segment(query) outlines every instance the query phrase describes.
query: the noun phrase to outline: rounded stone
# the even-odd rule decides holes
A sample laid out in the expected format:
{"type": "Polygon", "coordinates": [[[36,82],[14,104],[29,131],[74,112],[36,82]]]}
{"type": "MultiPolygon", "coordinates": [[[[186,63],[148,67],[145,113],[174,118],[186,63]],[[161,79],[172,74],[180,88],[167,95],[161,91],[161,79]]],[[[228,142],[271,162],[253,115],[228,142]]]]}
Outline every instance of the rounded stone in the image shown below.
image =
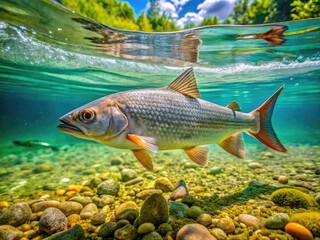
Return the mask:
{"type": "Polygon", "coordinates": [[[216,238],[211,235],[207,228],[200,224],[195,224],[197,223],[193,224],[188,224],[182,227],[178,232],[176,238],[176,240],[200,240],[198,239],[205,240],[216,240],[216,238]]]}
{"type": "Polygon", "coordinates": [[[265,223],[265,227],[271,229],[283,229],[288,222],[289,224],[290,219],[288,215],[285,213],[278,213],[272,216],[267,219],[266,219],[265,223]]]}
{"type": "Polygon", "coordinates": [[[99,184],[103,183],[102,182],[101,178],[100,178],[96,176],[92,177],[88,183],[88,186],[92,189],[97,188],[99,184]]]}
{"type": "Polygon", "coordinates": [[[33,169],[33,173],[39,173],[48,172],[52,170],[53,168],[51,163],[43,163],[37,166],[37,167],[33,169]]]}
{"type": "Polygon", "coordinates": [[[137,231],[138,231],[138,234],[145,234],[151,232],[155,230],[155,228],[154,224],[150,223],[144,223],[140,225],[137,231]]]}
{"type": "Polygon", "coordinates": [[[157,230],[160,234],[160,235],[165,236],[168,232],[172,232],[173,230],[172,226],[168,223],[163,223],[161,224],[160,224],[157,230]]]}
{"type": "Polygon", "coordinates": [[[214,167],[210,169],[209,174],[214,175],[220,174],[222,171],[223,170],[219,167],[214,167]]]}
{"type": "Polygon", "coordinates": [[[24,223],[29,221],[31,218],[32,212],[28,204],[23,202],[19,203],[17,203],[12,205],[8,208],[2,212],[0,214],[0,225],[7,225],[18,226],[24,223]]]}
{"type": "Polygon", "coordinates": [[[136,238],[137,234],[137,230],[130,224],[126,224],[124,227],[117,229],[114,233],[114,238],[117,240],[132,240],[136,238]]]}
{"type": "Polygon", "coordinates": [[[108,195],[105,195],[101,196],[101,197],[98,204],[100,206],[98,207],[103,207],[107,205],[109,205],[113,203],[114,203],[115,199],[114,196],[108,195]]]}
{"type": "Polygon", "coordinates": [[[148,222],[153,223],[156,227],[163,223],[167,222],[169,217],[168,205],[166,200],[161,194],[155,193],[148,197],[143,204],[141,208],[140,215],[141,223],[145,223],[148,222]]]}
{"type": "Polygon", "coordinates": [[[265,166],[263,164],[256,162],[252,162],[248,164],[248,167],[252,169],[255,169],[262,168],[265,166]]]}
{"type": "Polygon", "coordinates": [[[72,198],[68,200],[71,201],[77,202],[79,203],[84,207],[89,204],[93,202],[92,201],[91,198],[82,196],[74,196],[76,197],[72,197],[72,198]]]}
{"type": "Polygon", "coordinates": [[[103,238],[112,237],[113,237],[114,233],[116,230],[116,223],[112,222],[108,222],[103,224],[102,224],[98,232],[98,236],[103,238]]]}
{"type": "Polygon", "coordinates": [[[186,213],[187,209],[188,211],[188,206],[184,204],[179,202],[172,201],[168,203],[169,211],[170,218],[179,219],[183,219],[185,217],[186,213]]]}
{"type": "Polygon", "coordinates": [[[3,240],[16,240],[20,239],[23,235],[23,232],[20,231],[14,227],[9,225],[0,225],[0,239],[3,240]]]}
{"type": "Polygon", "coordinates": [[[91,222],[92,224],[97,226],[102,224],[105,223],[106,217],[107,219],[107,214],[103,212],[99,211],[101,212],[94,214],[92,218],[91,217],[91,222]]]}
{"type": "Polygon", "coordinates": [[[136,171],[131,169],[124,169],[121,171],[121,175],[122,181],[126,182],[133,179],[137,178],[138,176],[136,171]]]}
{"type": "Polygon", "coordinates": [[[72,214],[81,214],[79,213],[83,210],[83,206],[79,203],[78,202],[66,201],[61,203],[58,208],[65,216],[68,216],[72,214]]]}
{"type": "Polygon", "coordinates": [[[244,224],[248,227],[253,227],[255,229],[259,229],[260,227],[260,223],[259,219],[256,218],[256,217],[249,214],[240,214],[238,217],[239,222],[243,223],[244,224]]]}
{"type": "Polygon", "coordinates": [[[153,194],[157,193],[160,194],[163,192],[159,189],[147,189],[145,190],[144,190],[140,192],[139,191],[136,195],[137,198],[144,200],[153,194]]]}
{"type": "Polygon", "coordinates": [[[94,214],[96,214],[98,211],[98,209],[96,205],[92,203],[90,203],[87,205],[81,210],[80,215],[81,219],[83,219],[83,220],[92,218],[94,214]]]}
{"type": "Polygon", "coordinates": [[[123,227],[127,225],[127,224],[131,224],[130,223],[129,221],[125,219],[120,219],[122,220],[118,220],[116,224],[116,229],[122,228],[123,227]]]}
{"type": "Polygon", "coordinates": [[[120,184],[117,182],[111,179],[104,181],[98,185],[97,190],[97,194],[100,195],[107,195],[118,196],[118,194],[120,190],[120,184]]]}
{"type": "Polygon", "coordinates": [[[37,202],[31,205],[31,208],[33,212],[39,212],[43,211],[48,208],[51,207],[55,207],[57,208],[60,204],[60,202],[52,200],[48,201],[37,202]]]}
{"type": "Polygon", "coordinates": [[[196,222],[204,226],[208,226],[212,223],[212,219],[211,215],[204,213],[200,215],[199,215],[196,220],[196,222]]]}
{"type": "Polygon", "coordinates": [[[317,168],[315,171],[316,176],[317,175],[320,175],[320,168],[317,168]]]}
{"type": "Polygon", "coordinates": [[[127,201],[129,202],[122,203],[115,211],[115,215],[116,217],[123,212],[129,209],[139,210],[139,208],[136,203],[132,201],[127,201]]]}
{"type": "Polygon", "coordinates": [[[152,232],[147,234],[141,239],[144,240],[163,240],[163,239],[159,233],[155,232],[152,232]]]}
{"type": "Polygon", "coordinates": [[[66,230],[68,225],[68,221],[66,217],[59,209],[50,207],[45,210],[42,215],[39,221],[39,227],[40,231],[45,232],[49,234],[52,234],[61,231],[66,230]]]}
{"type": "Polygon", "coordinates": [[[168,178],[164,177],[159,177],[161,178],[157,178],[155,181],[154,187],[155,189],[159,189],[163,192],[171,192],[174,188],[174,187],[172,183],[168,178]]]}
{"type": "Polygon", "coordinates": [[[279,183],[284,184],[288,184],[288,180],[289,181],[287,177],[285,176],[279,176],[278,179],[279,183]]]}
{"type": "Polygon", "coordinates": [[[112,158],[110,162],[112,166],[117,166],[122,164],[122,159],[120,158],[112,158]]]}
{"type": "Polygon", "coordinates": [[[222,229],[218,228],[212,228],[214,229],[210,229],[211,234],[218,240],[227,240],[228,238],[226,234],[222,229]]]}
{"type": "Polygon", "coordinates": [[[191,208],[187,209],[186,213],[185,213],[188,218],[197,219],[197,217],[201,215],[203,212],[201,208],[197,206],[192,206],[191,208]]]}
{"type": "Polygon", "coordinates": [[[189,206],[191,206],[197,202],[197,200],[194,196],[190,195],[185,195],[184,197],[183,195],[181,202],[188,205],[189,206]]]}
{"type": "Polygon", "coordinates": [[[227,218],[222,218],[217,221],[216,226],[217,227],[221,229],[226,233],[229,234],[234,232],[235,230],[235,226],[232,220],[233,219],[227,218]]]}
{"type": "Polygon", "coordinates": [[[304,226],[297,223],[291,222],[285,226],[285,232],[286,232],[295,238],[299,240],[313,240],[313,236],[311,232],[305,227],[304,226]]]}
{"type": "Polygon", "coordinates": [[[170,196],[170,200],[176,200],[180,198],[183,198],[184,196],[189,194],[186,184],[184,181],[185,180],[180,180],[176,183],[175,187],[170,196]]]}

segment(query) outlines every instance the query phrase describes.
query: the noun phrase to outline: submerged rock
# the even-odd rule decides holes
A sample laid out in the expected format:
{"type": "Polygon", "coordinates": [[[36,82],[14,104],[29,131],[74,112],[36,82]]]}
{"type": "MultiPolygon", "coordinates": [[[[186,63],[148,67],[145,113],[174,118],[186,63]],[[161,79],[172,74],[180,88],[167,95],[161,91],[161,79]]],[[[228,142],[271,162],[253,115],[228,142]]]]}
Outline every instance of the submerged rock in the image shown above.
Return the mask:
{"type": "Polygon", "coordinates": [[[68,216],[72,214],[80,214],[81,210],[82,212],[83,207],[80,203],[76,202],[68,201],[64,202],[63,202],[59,205],[58,209],[62,211],[65,216],[68,216]]]}
{"type": "Polygon", "coordinates": [[[0,225],[0,239],[3,240],[16,240],[20,239],[23,235],[23,232],[20,231],[14,227],[9,225],[0,225]]]}
{"type": "Polygon", "coordinates": [[[12,205],[1,213],[0,214],[0,225],[7,225],[18,226],[24,223],[29,221],[31,218],[32,212],[28,204],[23,202],[21,203],[17,203],[12,205]]]}
{"type": "Polygon", "coordinates": [[[216,227],[217,227],[221,229],[226,233],[229,234],[229,233],[233,233],[235,230],[235,226],[232,220],[232,219],[225,217],[227,218],[222,218],[217,221],[216,227]]]}
{"type": "Polygon", "coordinates": [[[137,230],[130,224],[126,224],[124,227],[117,229],[114,233],[114,238],[117,240],[132,240],[136,238],[137,234],[137,230]]]}
{"type": "Polygon", "coordinates": [[[120,190],[120,184],[117,182],[111,179],[109,180],[104,181],[98,185],[97,190],[98,195],[107,195],[118,196],[118,194],[120,190]]]}
{"type": "Polygon", "coordinates": [[[137,172],[131,169],[123,169],[121,172],[122,181],[126,182],[136,178],[138,177],[137,172]]]}
{"type": "Polygon", "coordinates": [[[184,181],[185,180],[179,180],[176,184],[174,189],[170,196],[171,201],[172,200],[176,200],[180,198],[184,197],[184,196],[189,194],[186,184],[184,181]]]}
{"type": "Polygon", "coordinates": [[[68,221],[66,217],[59,209],[55,208],[47,208],[43,213],[39,221],[39,227],[40,231],[45,232],[49,234],[52,234],[57,232],[62,231],[67,229],[68,221]]]}
{"type": "Polygon", "coordinates": [[[285,227],[285,231],[295,238],[299,240],[313,240],[313,236],[311,232],[305,227],[304,226],[297,223],[290,222],[292,223],[288,223],[285,227]]]}
{"type": "Polygon", "coordinates": [[[85,232],[81,226],[77,224],[76,225],[69,229],[64,231],[57,234],[55,234],[49,237],[44,239],[45,240],[81,240],[85,239],[85,232]]]}
{"type": "Polygon", "coordinates": [[[168,232],[172,232],[173,230],[172,226],[168,223],[163,223],[161,224],[160,224],[157,230],[160,234],[160,235],[165,236],[168,232]]]}
{"type": "Polygon", "coordinates": [[[286,188],[281,188],[283,189],[279,189],[272,193],[271,198],[272,201],[277,204],[281,206],[288,206],[294,208],[309,208],[317,205],[316,201],[315,200],[312,196],[305,193],[301,191],[296,189],[286,188]]]}
{"type": "Polygon", "coordinates": [[[168,209],[168,205],[165,198],[160,194],[159,193],[155,193],[148,197],[143,204],[141,208],[140,215],[141,224],[142,223],[148,223],[146,222],[153,223],[156,227],[158,226],[162,223],[164,223],[168,221],[169,213],[168,209]]]}
{"type": "Polygon", "coordinates": [[[98,236],[101,237],[105,238],[110,237],[112,237],[113,236],[115,231],[116,231],[116,223],[112,222],[110,222],[102,224],[98,232],[98,236]]]}
{"type": "Polygon", "coordinates": [[[80,215],[81,219],[89,219],[93,217],[93,215],[97,213],[98,211],[98,209],[96,205],[92,203],[90,203],[87,205],[81,210],[80,215]]]}
{"type": "Polygon", "coordinates": [[[288,215],[285,213],[278,213],[268,218],[265,222],[265,227],[271,229],[283,229],[288,222],[289,224],[290,219],[288,215]]]}
{"type": "Polygon", "coordinates": [[[256,217],[249,214],[241,214],[238,216],[239,222],[240,222],[244,224],[248,227],[253,227],[255,229],[259,229],[260,225],[260,221],[256,217]]]}
{"type": "Polygon", "coordinates": [[[155,232],[151,232],[147,234],[141,239],[144,240],[163,240],[163,239],[159,233],[155,232]]]}
{"type": "Polygon", "coordinates": [[[163,192],[170,192],[174,189],[173,185],[169,179],[165,177],[160,177],[155,180],[155,184],[154,185],[155,189],[159,189],[163,192]]]}
{"type": "Polygon", "coordinates": [[[188,224],[184,226],[178,231],[177,235],[176,240],[200,240],[198,239],[205,240],[216,240],[216,238],[211,235],[207,228],[200,224],[195,224],[197,223],[193,224],[188,224]]]}
{"type": "Polygon", "coordinates": [[[313,211],[309,212],[297,213],[291,216],[291,221],[294,222],[298,223],[304,226],[312,232],[315,237],[320,237],[320,212],[318,211],[313,211]]]}
{"type": "Polygon", "coordinates": [[[138,234],[145,234],[151,232],[155,230],[155,228],[154,224],[150,223],[144,223],[140,225],[138,229],[138,234]]]}
{"type": "Polygon", "coordinates": [[[185,218],[186,214],[187,209],[188,211],[188,206],[182,203],[178,202],[177,202],[172,201],[168,203],[169,211],[170,218],[179,219],[181,219],[185,218]]]}
{"type": "Polygon", "coordinates": [[[212,219],[211,215],[204,213],[200,215],[199,215],[196,220],[197,222],[198,223],[204,226],[207,226],[211,224],[212,223],[212,219]]]}
{"type": "Polygon", "coordinates": [[[144,190],[136,194],[136,197],[141,199],[143,200],[147,198],[153,194],[157,193],[160,194],[162,193],[162,191],[158,189],[147,189],[145,190],[144,190]]]}

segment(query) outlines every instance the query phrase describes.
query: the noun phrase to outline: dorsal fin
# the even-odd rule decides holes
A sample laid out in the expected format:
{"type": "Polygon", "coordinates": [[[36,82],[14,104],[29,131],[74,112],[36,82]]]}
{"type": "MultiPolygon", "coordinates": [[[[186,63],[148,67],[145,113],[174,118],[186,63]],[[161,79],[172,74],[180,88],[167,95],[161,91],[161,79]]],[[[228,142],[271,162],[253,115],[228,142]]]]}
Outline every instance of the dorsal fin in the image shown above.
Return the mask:
{"type": "Polygon", "coordinates": [[[229,103],[226,107],[231,109],[235,111],[241,111],[241,109],[239,105],[236,101],[232,101],[234,102],[229,103]]]}
{"type": "Polygon", "coordinates": [[[178,77],[170,84],[169,84],[167,88],[168,88],[181,93],[184,95],[194,98],[200,98],[200,94],[197,86],[196,81],[193,70],[193,68],[189,68],[178,77]]]}

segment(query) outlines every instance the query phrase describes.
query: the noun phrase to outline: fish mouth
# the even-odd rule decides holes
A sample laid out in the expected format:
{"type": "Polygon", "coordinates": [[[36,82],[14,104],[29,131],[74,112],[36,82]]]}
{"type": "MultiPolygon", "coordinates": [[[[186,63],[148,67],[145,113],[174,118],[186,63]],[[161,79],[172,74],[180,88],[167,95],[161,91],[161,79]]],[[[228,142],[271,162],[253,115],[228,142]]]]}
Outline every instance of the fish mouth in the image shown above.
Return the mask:
{"type": "Polygon", "coordinates": [[[59,119],[62,123],[57,126],[58,129],[64,132],[73,134],[75,133],[80,134],[84,134],[82,130],[75,126],[70,124],[66,121],[63,119],[59,119]]]}

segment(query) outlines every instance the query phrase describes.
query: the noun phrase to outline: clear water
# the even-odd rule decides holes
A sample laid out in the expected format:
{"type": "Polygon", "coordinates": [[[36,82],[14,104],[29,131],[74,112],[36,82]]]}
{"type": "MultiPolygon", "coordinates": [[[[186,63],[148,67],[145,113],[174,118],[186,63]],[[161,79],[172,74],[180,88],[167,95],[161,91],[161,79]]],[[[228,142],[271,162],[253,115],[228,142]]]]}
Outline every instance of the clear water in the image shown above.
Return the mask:
{"type": "MultiPolygon", "coordinates": [[[[12,141],[38,139],[56,146],[68,144],[93,144],[59,132],[56,127],[59,123],[58,118],[67,112],[88,102],[109,94],[126,90],[153,87],[161,87],[167,85],[186,68],[193,66],[202,98],[221,105],[226,105],[235,99],[246,113],[257,107],[281,86],[285,84],[285,89],[278,100],[273,117],[274,128],[284,145],[296,146],[301,145],[320,145],[320,19],[281,23],[289,28],[285,33],[285,43],[280,46],[270,46],[266,41],[257,39],[239,40],[238,36],[250,34],[264,33],[274,25],[236,26],[217,26],[170,33],[148,33],[123,31],[110,28],[83,18],[52,1],[7,0],[0,2],[0,125],[0,147],[2,156],[28,150],[24,148],[14,146],[12,141]]],[[[261,145],[261,143],[247,136],[246,143],[261,145]]]]}

